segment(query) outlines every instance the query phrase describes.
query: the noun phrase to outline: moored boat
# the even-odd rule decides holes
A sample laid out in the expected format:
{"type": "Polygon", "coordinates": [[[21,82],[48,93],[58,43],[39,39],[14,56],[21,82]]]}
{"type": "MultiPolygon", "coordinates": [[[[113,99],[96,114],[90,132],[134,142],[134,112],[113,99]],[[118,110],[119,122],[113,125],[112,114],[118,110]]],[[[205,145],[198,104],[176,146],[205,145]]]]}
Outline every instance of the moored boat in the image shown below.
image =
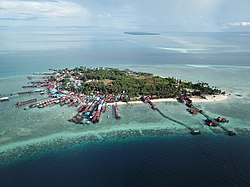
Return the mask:
{"type": "Polygon", "coordinates": [[[8,101],[9,99],[9,97],[2,97],[1,96],[0,101],[8,101]]]}

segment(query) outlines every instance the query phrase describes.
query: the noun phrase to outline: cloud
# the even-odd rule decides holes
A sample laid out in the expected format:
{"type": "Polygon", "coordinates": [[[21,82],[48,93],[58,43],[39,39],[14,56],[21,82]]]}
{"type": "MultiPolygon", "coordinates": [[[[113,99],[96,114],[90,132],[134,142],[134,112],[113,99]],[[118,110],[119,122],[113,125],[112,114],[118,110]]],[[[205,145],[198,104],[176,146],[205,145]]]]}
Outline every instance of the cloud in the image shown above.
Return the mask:
{"type": "Polygon", "coordinates": [[[40,18],[65,18],[80,17],[84,18],[89,16],[89,12],[88,9],[78,4],[71,2],[59,0],[57,1],[16,1],[18,0],[11,1],[7,1],[3,0],[5,1],[0,1],[0,19],[5,19],[22,20],[27,19],[28,21],[31,17],[39,19],[40,18]]]}
{"type": "Polygon", "coordinates": [[[250,26],[250,22],[235,22],[227,24],[232,27],[239,26],[250,26]]]}

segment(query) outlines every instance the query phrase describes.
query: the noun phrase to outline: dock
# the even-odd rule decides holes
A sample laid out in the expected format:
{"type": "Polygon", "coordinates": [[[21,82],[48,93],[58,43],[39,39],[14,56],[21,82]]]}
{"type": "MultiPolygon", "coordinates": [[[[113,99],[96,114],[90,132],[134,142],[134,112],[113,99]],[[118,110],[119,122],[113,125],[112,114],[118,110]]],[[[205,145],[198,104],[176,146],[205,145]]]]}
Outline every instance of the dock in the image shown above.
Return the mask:
{"type": "Polygon", "coordinates": [[[38,100],[35,98],[33,99],[28,100],[24,101],[18,102],[12,107],[18,107],[32,103],[36,102],[38,100]]]}
{"type": "Polygon", "coordinates": [[[188,129],[192,135],[197,135],[202,133],[200,131],[195,129],[184,123],[170,117],[166,115],[158,108],[157,107],[150,99],[152,97],[148,96],[146,97],[141,97],[141,99],[144,103],[148,103],[151,107],[152,109],[157,111],[161,116],[167,119],[184,127],[188,129]]]}
{"type": "Polygon", "coordinates": [[[118,109],[117,103],[116,102],[113,106],[114,114],[116,119],[120,119],[121,118],[119,114],[118,109]]]}
{"type": "Polygon", "coordinates": [[[184,123],[174,119],[170,117],[165,115],[160,109],[156,108],[157,111],[165,118],[182,126],[188,129],[192,135],[197,135],[202,133],[198,130],[196,130],[188,125],[184,123]]]}
{"type": "MultiPolygon", "coordinates": [[[[204,118],[205,116],[207,120],[211,121],[211,123],[212,123],[216,126],[220,127],[222,129],[230,136],[234,136],[237,134],[233,131],[228,129],[222,125],[214,119],[209,116],[202,111],[200,111],[200,114],[204,116],[204,118]]],[[[197,108],[196,106],[195,108],[197,108]]]]}
{"type": "Polygon", "coordinates": [[[178,100],[179,102],[184,104],[189,108],[192,110],[197,111],[206,118],[205,123],[209,125],[210,126],[217,126],[221,128],[223,130],[230,136],[234,136],[237,134],[234,131],[230,130],[223,126],[220,122],[216,121],[216,120],[205,113],[204,112],[204,111],[199,109],[198,107],[193,104],[191,99],[187,97],[180,97],[182,98],[177,98],[177,102],[178,100]]]}

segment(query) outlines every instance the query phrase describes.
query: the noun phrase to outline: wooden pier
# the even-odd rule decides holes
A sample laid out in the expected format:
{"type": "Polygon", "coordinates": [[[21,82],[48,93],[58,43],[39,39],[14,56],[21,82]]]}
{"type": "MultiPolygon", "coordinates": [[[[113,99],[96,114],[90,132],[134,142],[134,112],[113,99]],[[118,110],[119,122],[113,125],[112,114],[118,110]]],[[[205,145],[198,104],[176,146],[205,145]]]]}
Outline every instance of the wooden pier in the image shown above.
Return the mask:
{"type": "Polygon", "coordinates": [[[202,133],[198,130],[196,130],[188,125],[184,123],[170,117],[164,114],[160,109],[156,107],[155,103],[154,103],[151,101],[149,96],[145,97],[142,97],[141,99],[144,103],[148,103],[151,107],[154,110],[158,111],[161,116],[169,120],[182,126],[188,129],[192,135],[197,135],[202,133]]]}
{"type": "Polygon", "coordinates": [[[184,123],[174,119],[170,117],[165,115],[162,111],[157,108],[154,110],[156,110],[165,118],[178,124],[183,126],[189,130],[191,131],[189,132],[193,135],[197,135],[202,133],[198,130],[196,130],[188,125],[184,123]]]}
{"type": "Polygon", "coordinates": [[[120,119],[121,118],[119,114],[118,109],[117,103],[116,102],[113,106],[114,114],[116,119],[120,119]]]}
{"type": "Polygon", "coordinates": [[[225,127],[219,122],[215,120],[215,119],[204,113],[204,111],[199,109],[198,107],[193,104],[191,99],[185,97],[181,99],[179,98],[176,100],[182,103],[186,104],[186,106],[193,109],[197,111],[200,111],[198,112],[206,118],[206,120],[207,120],[213,124],[213,126],[217,126],[221,128],[223,130],[230,136],[234,136],[237,134],[234,131],[230,130],[225,127]]]}
{"type": "MultiPolygon", "coordinates": [[[[228,129],[222,125],[214,119],[209,116],[202,111],[200,111],[200,114],[207,118],[209,120],[214,124],[224,130],[229,136],[233,136],[237,134],[235,132],[228,129]]],[[[197,108],[196,106],[195,108],[197,108]]]]}

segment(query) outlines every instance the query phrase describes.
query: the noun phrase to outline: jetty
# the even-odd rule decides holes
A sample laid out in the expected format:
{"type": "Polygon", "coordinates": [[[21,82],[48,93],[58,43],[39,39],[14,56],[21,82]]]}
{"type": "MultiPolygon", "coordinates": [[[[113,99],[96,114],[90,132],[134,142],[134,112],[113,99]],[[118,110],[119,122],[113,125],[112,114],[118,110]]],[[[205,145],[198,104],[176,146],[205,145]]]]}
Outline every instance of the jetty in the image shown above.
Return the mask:
{"type": "Polygon", "coordinates": [[[205,123],[209,124],[213,124],[210,126],[217,126],[224,130],[229,136],[234,136],[237,134],[233,131],[228,129],[221,124],[217,121],[206,114],[202,111],[199,113],[201,114],[205,117],[206,117],[205,123]]]}
{"type": "Polygon", "coordinates": [[[34,99],[27,100],[27,101],[18,102],[12,107],[18,107],[32,103],[36,102],[37,100],[35,97],[34,99]]]}
{"type": "MultiPolygon", "coordinates": [[[[223,126],[220,122],[227,122],[229,121],[224,118],[221,118],[219,117],[216,119],[213,118],[208,115],[202,110],[198,108],[198,107],[194,105],[191,99],[185,96],[180,96],[182,97],[177,98],[177,102],[178,100],[179,102],[184,104],[189,108],[186,110],[190,111],[195,111],[195,113],[198,113],[202,115],[206,118],[205,123],[206,125],[210,126],[219,127],[223,130],[230,136],[234,136],[237,134],[234,131],[230,130],[223,126]]],[[[189,112],[191,113],[193,112],[189,112]]]]}
{"type": "Polygon", "coordinates": [[[161,116],[169,120],[182,126],[183,126],[189,130],[192,135],[197,135],[202,133],[200,131],[195,129],[184,123],[170,117],[164,114],[160,109],[156,107],[155,103],[154,103],[150,100],[151,96],[145,96],[147,97],[142,96],[141,99],[144,103],[148,103],[151,107],[152,109],[157,111],[161,116]]]}
{"type": "Polygon", "coordinates": [[[142,102],[147,103],[151,106],[152,109],[156,110],[157,108],[155,104],[156,103],[154,103],[150,100],[151,98],[151,96],[147,96],[145,97],[143,96],[140,98],[142,102]]]}
{"type": "Polygon", "coordinates": [[[165,118],[178,124],[183,126],[189,130],[191,131],[189,132],[193,135],[197,135],[202,133],[198,130],[196,130],[188,125],[184,123],[174,119],[170,117],[165,115],[162,111],[157,108],[156,110],[165,118]]]}
{"type": "Polygon", "coordinates": [[[120,119],[121,118],[119,114],[118,109],[117,103],[113,104],[115,105],[111,105],[113,106],[114,114],[116,119],[120,119]]]}
{"type": "Polygon", "coordinates": [[[33,90],[29,90],[31,91],[25,91],[19,92],[16,94],[20,95],[29,94],[33,93],[33,90]]]}
{"type": "Polygon", "coordinates": [[[30,84],[22,86],[22,88],[34,88],[38,86],[33,84],[30,84]]]}
{"type": "MultiPolygon", "coordinates": [[[[80,105],[81,106],[77,108],[78,114],[73,117],[74,118],[67,120],[78,124],[83,124],[83,118],[87,119],[89,120],[85,123],[88,124],[90,124],[90,122],[94,123],[94,124],[99,122],[103,108],[106,107],[106,103],[107,97],[105,96],[97,97],[95,97],[89,100],[85,103],[80,105]],[[94,99],[94,101],[91,100],[94,99]]],[[[84,101],[84,98],[80,99],[84,101]]]]}

